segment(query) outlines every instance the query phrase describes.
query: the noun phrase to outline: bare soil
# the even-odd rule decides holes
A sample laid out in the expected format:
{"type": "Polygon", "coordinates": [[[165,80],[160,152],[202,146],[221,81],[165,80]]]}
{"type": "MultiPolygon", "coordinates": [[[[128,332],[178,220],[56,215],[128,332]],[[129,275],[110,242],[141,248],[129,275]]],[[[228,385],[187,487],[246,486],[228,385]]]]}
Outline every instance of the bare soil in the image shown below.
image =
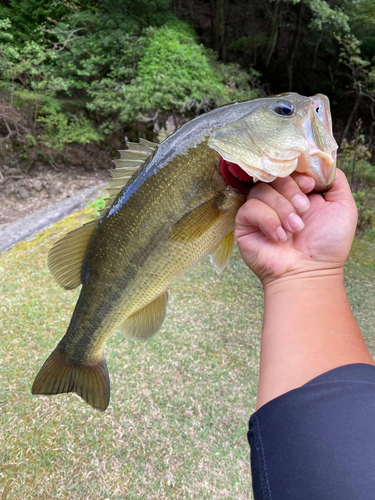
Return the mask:
{"type": "Polygon", "coordinates": [[[88,188],[101,184],[109,178],[109,171],[112,166],[110,154],[95,147],[87,147],[82,152],[82,146],[79,148],[69,147],[61,157],[63,161],[58,162],[51,156],[49,163],[35,161],[25,169],[24,163],[13,158],[11,161],[1,160],[0,167],[0,225],[11,223],[32,213],[40,211],[52,203],[72,197],[88,188]]]}

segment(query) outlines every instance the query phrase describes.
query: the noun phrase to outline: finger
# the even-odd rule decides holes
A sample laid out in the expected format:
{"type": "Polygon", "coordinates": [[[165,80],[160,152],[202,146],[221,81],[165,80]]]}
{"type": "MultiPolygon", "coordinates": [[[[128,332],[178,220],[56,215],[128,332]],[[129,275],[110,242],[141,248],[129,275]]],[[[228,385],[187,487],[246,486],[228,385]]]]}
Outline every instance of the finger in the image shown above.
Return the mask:
{"type": "MultiPolygon", "coordinates": [[[[290,201],[286,197],[273,187],[273,185],[263,183],[259,183],[252,188],[249,194],[249,199],[255,198],[263,202],[276,212],[285,230],[293,233],[302,229],[304,226],[302,219],[297,215],[295,209],[290,201]]],[[[291,179],[294,184],[296,183],[291,179]]],[[[301,194],[301,196],[306,196],[301,194]]]]}
{"type": "Polygon", "coordinates": [[[282,226],[281,221],[277,213],[269,206],[260,200],[255,198],[251,198],[243,205],[237,213],[235,224],[236,233],[238,238],[254,232],[259,228],[259,229],[265,236],[274,241],[286,241],[287,236],[282,226]]]}
{"type": "Polygon", "coordinates": [[[296,172],[295,172],[291,174],[292,177],[297,183],[303,193],[307,193],[312,192],[315,186],[315,180],[311,177],[307,175],[296,172]]]}
{"type": "MultiPolygon", "coordinates": [[[[290,176],[283,178],[278,178],[270,184],[292,204],[295,210],[299,213],[304,213],[310,207],[310,203],[308,198],[301,190],[295,179],[290,176]]],[[[302,180],[299,181],[302,182],[302,180]]]]}

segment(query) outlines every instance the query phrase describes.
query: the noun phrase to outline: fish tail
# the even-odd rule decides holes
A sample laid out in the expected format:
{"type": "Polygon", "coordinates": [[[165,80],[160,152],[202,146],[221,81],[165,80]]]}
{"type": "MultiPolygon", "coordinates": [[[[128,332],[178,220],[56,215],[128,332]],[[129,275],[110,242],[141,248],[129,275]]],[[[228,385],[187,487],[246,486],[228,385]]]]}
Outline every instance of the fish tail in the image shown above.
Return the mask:
{"type": "Polygon", "coordinates": [[[32,386],[32,394],[38,394],[49,395],[63,393],[75,392],[84,400],[93,407],[104,412],[108,406],[110,397],[110,384],[107,366],[104,357],[98,362],[90,364],[84,364],[72,363],[65,354],[61,353],[58,346],[51,354],[40,370],[32,386]]]}

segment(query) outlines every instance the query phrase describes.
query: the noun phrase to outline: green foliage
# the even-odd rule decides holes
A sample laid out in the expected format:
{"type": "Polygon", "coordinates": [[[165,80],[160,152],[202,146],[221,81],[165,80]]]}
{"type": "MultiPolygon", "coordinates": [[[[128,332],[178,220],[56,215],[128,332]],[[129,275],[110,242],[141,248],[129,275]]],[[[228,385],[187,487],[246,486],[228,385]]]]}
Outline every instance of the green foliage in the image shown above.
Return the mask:
{"type": "MultiPolygon", "coordinates": [[[[129,69],[129,61],[125,55],[112,69],[109,77],[93,83],[88,91],[93,100],[88,106],[90,110],[110,115],[112,123],[114,118],[125,124],[135,118],[141,119],[146,112],[158,110],[191,115],[198,112],[205,111],[229,101],[239,99],[256,97],[257,93],[252,89],[251,79],[255,80],[257,73],[247,73],[234,64],[226,65],[218,62],[213,53],[197,43],[195,33],[187,24],[180,21],[173,21],[160,28],[148,28],[143,37],[138,38],[137,49],[140,56],[135,69],[129,69]]],[[[101,129],[107,132],[111,130],[111,122],[106,120],[101,129]]],[[[128,54],[134,57],[134,52],[129,49],[128,54]]]]}
{"type": "Polygon", "coordinates": [[[365,143],[365,137],[361,132],[361,123],[357,123],[356,136],[351,142],[345,141],[341,144],[340,153],[338,156],[337,166],[344,171],[347,176],[351,186],[358,211],[358,229],[361,231],[373,232],[375,228],[375,166],[370,162],[371,158],[371,154],[365,143]]]}
{"type": "Polygon", "coordinates": [[[11,25],[11,33],[15,44],[18,48],[22,48],[25,43],[31,41],[40,42],[46,38],[47,33],[41,30],[53,26],[56,22],[56,20],[67,14],[74,6],[75,1],[65,2],[61,0],[7,0],[7,6],[0,4],[0,18],[9,18],[11,25]]]}
{"type": "MultiPolygon", "coordinates": [[[[52,148],[61,149],[67,144],[75,142],[83,144],[100,139],[100,135],[95,129],[92,123],[81,112],[75,113],[67,113],[62,111],[62,103],[57,97],[57,91],[67,90],[66,82],[58,75],[54,75],[50,69],[57,57],[57,53],[33,41],[27,41],[22,50],[8,43],[2,44],[0,55],[0,67],[2,71],[2,90],[16,107],[22,110],[25,117],[33,120],[32,128],[34,129],[38,124],[42,124],[42,130],[39,136],[40,143],[52,148]],[[10,89],[6,92],[6,85],[10,80],[10,89]]],[[[28,133],[25,135],[26,141],[26,147],[30,147],[30,137],[33,137],[33,143],[37,144],[34,136],[28,133]]],[[[11,28],[10,23],[6,19],[0,26],[3,30],[11,28]]]]}
{"type": "Polygon", "coordinates": [[[374,234],[375,226],[375,194],[370,190],[364,191],[353,192],[354,197],[358,211],[358,223],[357,228],[361,231],[367,230],[374,234]]]}
{"type": "MultiPolygon", "coordinates": [[[[186,114],[191,116],[229,101],[256,97],[257,93],[253,88],[258,74],[250,69],[247,73],[234,64],[226,65],[219,63],[213,52],[200,45],[192,28],[174,18],[168,10],[169,1],[159,0],[151,6],[143,0],[132,2],[123,0],[94,2],[88,0],[82,10],[79,1],[67,4],[68,11],[53,23],[53,28],[45,28],[51,17],[46,17],[40,27],[40,33],[46,33],[51,39],[29,40],[21,46],[11,43],[13,36],[5,37],[13,28],[8,18],[0,24],[0,67],[3,71],[0,77],[0,86],[9,99],[22,109],[29,119],[33,118],[33,129],[41,127],[40,144],[59,149],[72,142],[84,143],[99,140],[133,120],[142,120],[147,113],[155,114],[159,111],[186,114]],[[169,23],[159,25],[169,17],[169,23]]],[[[37,0],[22,0],[19,6],[18,18],[13,12],[13,19],[21,19],[26,5],[34,4],[37,0]]],[[[30,21],[30,25],[52,6],[41,0],[38,4],[41,10],[30,21]]]]}
{"type": "Polygon", "coordinates": [[[138,75],[133,84],[140,88],[140,102],[145,102],[145,109],[160,108],[164,110],[172,109],[176,111],[183,107],[190,108],[203,99],[221,100],[224,96],[224,88],[210,66],[202,47],[196,43],[195,36],[191,28],[181,22],[175,22],[157,30],[150,28],[147,34],[147,41],[143,55],[138,64],[138,75]]]}
{"type": "Polygon", "coordinates": [[[40,138],[42,143],[48,147],[60,150],[67,144],[74,143],[85,144],[91,142],[96,142],[100,140],[101,136],[95,129],[93,125],[86,117],[81,114],[77,114],[70,116],[60,112],[50,112],[39,117],[38,121],[44,125],[43,129],[43,133],[40,138]]]}
{"type": "Polygon", "coordinates": [[[313,18],[309,24],[309,28],[314,30],[315,29],[319,30],[328,29],[333,30],[336,32],[349,32],[350,28],[348,23],[349,19],[349,14],[343,11],[342,7],[336,6],[331,6],[329,2],[325,0],[307,0],[306,3],[313,14],[313,18]]]}

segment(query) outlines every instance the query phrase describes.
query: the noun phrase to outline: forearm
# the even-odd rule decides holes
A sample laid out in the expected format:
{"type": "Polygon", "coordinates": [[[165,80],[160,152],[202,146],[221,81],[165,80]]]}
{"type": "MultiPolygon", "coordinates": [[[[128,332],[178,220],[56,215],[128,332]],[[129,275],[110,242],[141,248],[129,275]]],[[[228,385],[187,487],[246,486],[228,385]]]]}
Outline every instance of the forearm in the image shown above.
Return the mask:
{"type": "Polygon", "coordinates": [[[260,377],[257,407],[261,406],[272,399],[307,382],[313,378],[331,369],[350,363],[362,363],[375,364],[366,347],[360,330],[351,311],[344,285],[343,269],[303,273],[296,276],[280,278],[266,285],[264,292],[264,318],[262,339],[260,377]]]}

